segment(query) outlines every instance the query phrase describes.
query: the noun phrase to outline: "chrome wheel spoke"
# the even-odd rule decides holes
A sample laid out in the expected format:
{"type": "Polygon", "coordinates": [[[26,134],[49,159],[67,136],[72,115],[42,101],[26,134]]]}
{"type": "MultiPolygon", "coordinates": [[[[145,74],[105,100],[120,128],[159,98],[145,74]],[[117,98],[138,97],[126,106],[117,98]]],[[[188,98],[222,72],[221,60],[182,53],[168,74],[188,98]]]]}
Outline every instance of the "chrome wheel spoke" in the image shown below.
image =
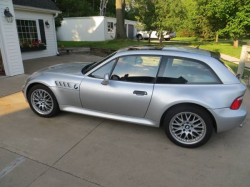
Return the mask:
{"type": "Polygon", "coordinates": [[[34,109],[39,113],[45,115],[51,113],[52,110],[54,105],[53,100],[50,94],[46,91],[42,89],[40,89],[33,91],[33,93],[31,95],[31,102],[34,109]]]}
{"type": "Polygon", "coordinates": [[[201,117],[194,113],[188,112],[181,112],[173,117],[170,123],[169,130],[170,128],[170,132],[174,139],[184,144],[194,144],[202,140],[204,137],[206,133],[206,125],[204,121],[201,117]]]}

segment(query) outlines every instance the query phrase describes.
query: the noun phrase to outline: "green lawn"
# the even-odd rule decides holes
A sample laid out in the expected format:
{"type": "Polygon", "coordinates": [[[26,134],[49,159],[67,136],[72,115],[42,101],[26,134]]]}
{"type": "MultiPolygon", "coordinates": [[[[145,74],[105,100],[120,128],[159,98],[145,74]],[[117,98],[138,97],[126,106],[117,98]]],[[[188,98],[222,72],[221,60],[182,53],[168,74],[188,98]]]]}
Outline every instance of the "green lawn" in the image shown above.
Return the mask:
{"type": "MultiPolygon", "coordinates": [[[[227,65],[236,73],[237,73],[238,65],[231,62],[230,62],[223,60],[223,62],[227,65]]],[[[250,75],[250,71],[249,70],[245,70],[244,73],[244,75],[250,75]]]]}
{"type": "MultiPolygon", "coordinates": [[[[143,40],[139,42],[135,40],[126,39],[124,40],[112,40],[96,42],[82,41],[58,41],[58,47],[62,47],[60,46],[64,44],[65,48],[74,47],[95,47],[99,48],[108,49],[118,50],[118,49],[130,46],[147,45],[155,45],[160,46],[158,40],[152,40],[151,44],[150,42],[149,44],[147,40],[143,40]]],[[[163,46],[168,45],[190,45],[190,43],[185,41],[174,41],[168,42],[164,41],[163,44],[163,46]]]]}
{"type": "Polygon", "coordinates": [[[200,45],[200,48],[208,50],[222,53],[238,58],[240,58],[241,50],[242,45],[246,45],[247,41],[250,41],[250,40],[242,40],[239,42],[239,46],[238,48],[234,48],[233,45],[233,40],[228,40],[220,39],[218,44],[217,44],[213,41],[202,41],[201,39],[194,37],[178,37],[171,40],[176,41],[186,41],[190,42],[190,45],[194,47],[200,45]]]}
{"type": "MultiPolygon", "coordinates": [[[[233,48],[233,41],[231,40],[219,40],[219,42],[217,45],[215,42],[203,41],[201,39],[194,37],[177,37],[168,42],[164,41],[162,46],[171,45],[182,45],[195,47],[200,46],[201,49],[205,49],[208,50],[222,53],[235,57],[240,58],[241,48],[241,46],[246,44],[247,40],[243,40],[239,42],[239,47],[237,48],[233,48]]],[[[65,48],[74,47],[93,47],[107,49],[118,50],[118,49],[130,46],[147,45],[155,45],[159,46],[159,42],[156,40],[152,40],[152,42],[148,44],[148,41],[144,40],[139,42],[134,40],[127,39],[125,40],[111,40],[107,41],[97,42],[79,41],[81,42],[73,41],[59,41],[58,43],[58,47],[60,47],[64,44],[65,48]]],[[[237,71],[237,67],[239,66],[233,63],[224,61],[227,65],[231,67],[236,73],[237,71]]],[[[245,75],[250,75],[250,71],[245,70],[245,75]]]]}
{"type": "MultiPolygon", "coordinates": [[[[149,43],[145,41],[138,42],[133,40],[125,39],[127,40],[111,40],[98,42],[80,41],[59,41],[58,43],[58,47],[62,47],[60,46],[63,45],[66,47],[64,48],[73,47],[94,47],[98,48],[109,49],[118,50],[118,49],[130,46],[141,45],[149,45],[149,43]]],[[[150,43],[150,45],[160,45],[158,44],[150,43]]]]}
{"type": "MultiPolygon", "coordinates": [[[[234,49],[233,45],[233,41],[231,40],[220,40],[218,44],[214,42],[208,41],[202,41],[201,39],[194,37],[178,37],[173,39],[169,42],[163,42],[163,45],[183,45],[195,47],[200,46],[201,49],[205,49],[208,50],[222,53],[235,57],[240,58],[241,50],[241,46],[246,44],[247,40],[243,40],[239,42],[239,47],[234,49]]],[[[117,50],[121,48],[130,46],[139,45],[159,45],[159,43],[157,40],[153,40],[150,44],[145,40],[139,42],[134,40],[127,39],[125,40],[111,40],[107,41],[97,42],[79,41],[81,42],[73,41],[60,41],[58,42],[58,46],[64,45],[66,48],[71,47],[95,47],[100,48],[117,50]]]]}

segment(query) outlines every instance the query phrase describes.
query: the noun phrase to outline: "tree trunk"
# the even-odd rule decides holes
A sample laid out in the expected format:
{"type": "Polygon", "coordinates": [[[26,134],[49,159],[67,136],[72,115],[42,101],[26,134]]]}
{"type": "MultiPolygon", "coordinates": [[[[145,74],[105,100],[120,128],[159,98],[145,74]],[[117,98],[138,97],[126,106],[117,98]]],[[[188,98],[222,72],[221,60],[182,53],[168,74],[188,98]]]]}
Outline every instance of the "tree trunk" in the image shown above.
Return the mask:
{"type": "Polygon", "coordinates": [[[160,45],[162,45],[163,41],[163,34],[161,32],[160,37],[160,45]]]}
{"type": "Polygon", "coordinates": [[[216,35],[216,41],[214,42],[218,43],[219,38],[219,34],[217,30],[216,35]]]}
{"type": "Polygon", "coordinates": [[[151,41],[151,37],[152,31],[149,32],[149,36],[148,43],[152,42],[151,41]]]}
{"type": "Polygon", "coordinates": [[[117,19],[116,24],[116,39],[125,39],[127,38],[125,29],[124,24],[125,26],[124,22],[125,12],[125,0],[116,0],[116,21],[117,19]]]}
{"type": "Polygon", "coordinates": [[[234,48],[238,48],[238,42],[239,44],[238,37],[235,37],[234,40],[234,48]]]}

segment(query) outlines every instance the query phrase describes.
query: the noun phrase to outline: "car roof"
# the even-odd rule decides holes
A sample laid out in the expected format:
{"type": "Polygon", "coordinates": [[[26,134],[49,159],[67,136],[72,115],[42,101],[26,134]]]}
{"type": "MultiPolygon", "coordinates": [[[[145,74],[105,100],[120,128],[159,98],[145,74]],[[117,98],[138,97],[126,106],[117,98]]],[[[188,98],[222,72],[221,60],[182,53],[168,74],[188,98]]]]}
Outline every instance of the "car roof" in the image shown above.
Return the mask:
{"type": "Polygon", "coordinates": [[[157,50],[166,51],[181,52],[197,54],[203,55],[216,58],[220,58],[220,54],[216,52],[212,52],[207,50],[192,47],[182,46],[163,46],[165,47],[154,45],[145,45],[141,46],[132,46],[124,48],[121,49],[116,52],[121,52],[137,50],[157,50]]]}

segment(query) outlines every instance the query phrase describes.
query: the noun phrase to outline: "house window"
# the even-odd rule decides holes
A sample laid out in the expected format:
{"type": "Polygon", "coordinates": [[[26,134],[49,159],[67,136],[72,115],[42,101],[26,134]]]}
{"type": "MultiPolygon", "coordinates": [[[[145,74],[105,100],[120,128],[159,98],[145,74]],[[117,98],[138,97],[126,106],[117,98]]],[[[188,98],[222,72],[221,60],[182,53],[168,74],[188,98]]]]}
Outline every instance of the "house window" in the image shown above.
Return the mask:
{"type": "Polygon", "coordinates": [[[20,43],[32,42],[40,40],[38,38],[38,34],[36,21],[30,20],[16,20],[17,25],[17,29],[20,43]]]}
{"type": "Polygon", "coordinates": [[[113,22],[108,22],[108,33],[113,33],[114,29],[113,28],[114,25],[113,22]]]}

